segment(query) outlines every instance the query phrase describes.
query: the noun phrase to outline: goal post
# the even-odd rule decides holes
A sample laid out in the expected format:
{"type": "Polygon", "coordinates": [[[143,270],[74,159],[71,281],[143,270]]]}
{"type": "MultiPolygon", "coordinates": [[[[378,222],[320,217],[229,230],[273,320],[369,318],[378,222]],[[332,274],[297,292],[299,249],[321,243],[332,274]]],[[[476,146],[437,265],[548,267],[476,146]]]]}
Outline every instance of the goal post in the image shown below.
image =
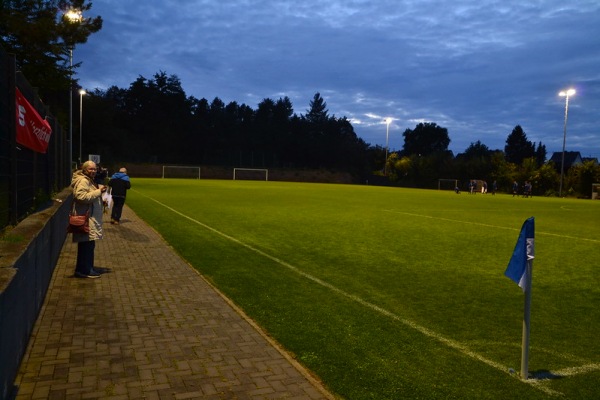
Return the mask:
{"type": "Polygon", "coordinates": [[[458,179],[438,179],[438,190],[456,190],[454,189],[458,187],[458,179]]]}
{"type": "Polygon", "coordinates": [[[243,168],[233,168],[233,180],[263,180],[268,181],[268,169],[243,168]]]}
{"type": "Polygon", "coordinates": [[[596,200],[596,199],[600,199],[600,183],[593,183],[592,186],[592,190],[591,199],[596,200]]]}
{"type": "Polygon", "coordinates": [[[162,178],[178,178],[197,179],[201,179],[201,167],[197,166],[174,166],[162,165],[162,178]]]}

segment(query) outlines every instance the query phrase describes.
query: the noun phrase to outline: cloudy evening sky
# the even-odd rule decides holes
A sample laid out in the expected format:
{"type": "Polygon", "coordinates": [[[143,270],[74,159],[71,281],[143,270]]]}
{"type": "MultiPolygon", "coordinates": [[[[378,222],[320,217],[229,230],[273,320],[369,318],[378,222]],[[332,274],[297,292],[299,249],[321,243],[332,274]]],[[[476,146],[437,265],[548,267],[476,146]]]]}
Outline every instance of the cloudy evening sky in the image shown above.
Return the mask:
{"type": "Polygon", "coordinates": [[[372,145],[386,145],[386,117],[393,118],[389,131],[389,147],[396,150],[402,149],[404,129],[412,129],[420,122],[433,122],[448,129],[451,149],[457,154],[478,140],[492,149],[503,149],[507,137],[516,125],[521,125],[530,141],[546,144],[548,154],[562,150],[565,98],[557,96],[560,90],[572,87],[578,92],[569,99],[566,148],[586,156],[600,157],[600,0],[557,1],[553,0],[353,0],[303,1],[273,0],[95,0],[88,16],[102,16],[104,28],[74,50],[74,61],[83,63],[77,74],[80,84],[87,90],[114,86],[126,88],[140,76],[151,79],[160,70],[178,77],[187,95],[212,101],[216,96],[226,103],[233,101],[255,108],[264,98],[290,97],[296,114],[305,114],[315,93],[320,92],[331,115],[349,118],[358,136],[372,145]]]}

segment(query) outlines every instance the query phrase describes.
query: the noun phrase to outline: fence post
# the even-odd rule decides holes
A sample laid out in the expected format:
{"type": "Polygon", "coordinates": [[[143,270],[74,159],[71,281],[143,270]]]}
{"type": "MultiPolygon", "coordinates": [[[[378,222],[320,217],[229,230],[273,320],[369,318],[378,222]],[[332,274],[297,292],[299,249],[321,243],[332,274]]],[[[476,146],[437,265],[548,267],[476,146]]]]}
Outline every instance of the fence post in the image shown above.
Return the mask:
{"type": "Polygon", "coordinates": [[[10,172],[9,185],[10,189],[9,210],[9,219],[8,223],[12,225],[16,225],[18,221],[18,211],[17,164],[16,129],[16,89],[16,58],[14,54],[8,54],[7,61],[7,93],[8,97],[7,106],[9,117],[7,121],[7,129],[9,133],[10,155],[10,172]]]}

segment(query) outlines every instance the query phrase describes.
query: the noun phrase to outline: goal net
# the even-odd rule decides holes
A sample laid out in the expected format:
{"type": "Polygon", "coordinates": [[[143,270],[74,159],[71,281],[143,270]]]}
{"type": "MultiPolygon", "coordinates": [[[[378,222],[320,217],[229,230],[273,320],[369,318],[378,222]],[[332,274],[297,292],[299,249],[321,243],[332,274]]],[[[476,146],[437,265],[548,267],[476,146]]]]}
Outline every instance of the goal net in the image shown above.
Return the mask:
{"type": "Polygon", "coordinates": [[[174,178],[197,179],[201,179],[201,168],[198,166],[162,166],[162,178],[174,178]]]}
{"type": "Polygon", "coordinates": [[[592,199],[600,199],[600,183],[593,183],[592,186],[592,199]]]}
{"type": "Polygon", "coordinates": [[[233,168],[233,180],[263,180],[268,181],[268,169],[239,168],[233,168]]]}
{"type": "Polygon", "coordinates": [[[456,179],[438,179],[438,190],[455,190],[456,187],[458,187],[458,180],[456,179]]]}

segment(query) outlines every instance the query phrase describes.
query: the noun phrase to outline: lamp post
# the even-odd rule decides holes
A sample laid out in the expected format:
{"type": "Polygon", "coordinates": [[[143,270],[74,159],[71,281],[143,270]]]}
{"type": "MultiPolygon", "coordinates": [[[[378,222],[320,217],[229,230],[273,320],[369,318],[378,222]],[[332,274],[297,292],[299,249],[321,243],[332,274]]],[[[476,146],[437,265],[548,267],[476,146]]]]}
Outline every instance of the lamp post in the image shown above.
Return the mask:
{"type": "Polygon", "coordinates": [[[85,95],[86,91],[82,89],[80,91],[79,89],[80,99],[80,117],[79,126],[80,130],[79,135],[79,162],[81,166],[82,160],[82,112],[83,108],[82,103],[83,95],[85,95]]]}
{"type": "Polygon", "coordinates": [[[558,96],[565,97],[565,109],[564,120],[563,141],[561,163],[561,170],[559,192],[559,197],[562,197],[562,193],[564,170],[565,151],[566,139],[566,133],[568,113],[569,97],[575,94],[576,92],[573,88],[566,90],[560,92],[558,96]]]}
{"type": "Polygon", "coordinates": [[[391,118],[386,118],[385,123],[386,121],[386,147],[384,165],[384,176],[387,176],[387,162],[388,154],[389,134],[389,126],[392,120],[391,118]]]}
{"type": "MultiPolygon", "coordinates": [[[[69,46],[70,63],[69,76],[69,144],[69,162],[72,166],[73,154],[73,132],[72,128],[73,112],[73,69],[73,56],[74,44],[71,38],[71,42],[69,46]]],[[[81,11],[72,9],[70,9],[64,14],[68,21],[72,23],[76,23],[81,22],[82,18],[81,11]]]]}

